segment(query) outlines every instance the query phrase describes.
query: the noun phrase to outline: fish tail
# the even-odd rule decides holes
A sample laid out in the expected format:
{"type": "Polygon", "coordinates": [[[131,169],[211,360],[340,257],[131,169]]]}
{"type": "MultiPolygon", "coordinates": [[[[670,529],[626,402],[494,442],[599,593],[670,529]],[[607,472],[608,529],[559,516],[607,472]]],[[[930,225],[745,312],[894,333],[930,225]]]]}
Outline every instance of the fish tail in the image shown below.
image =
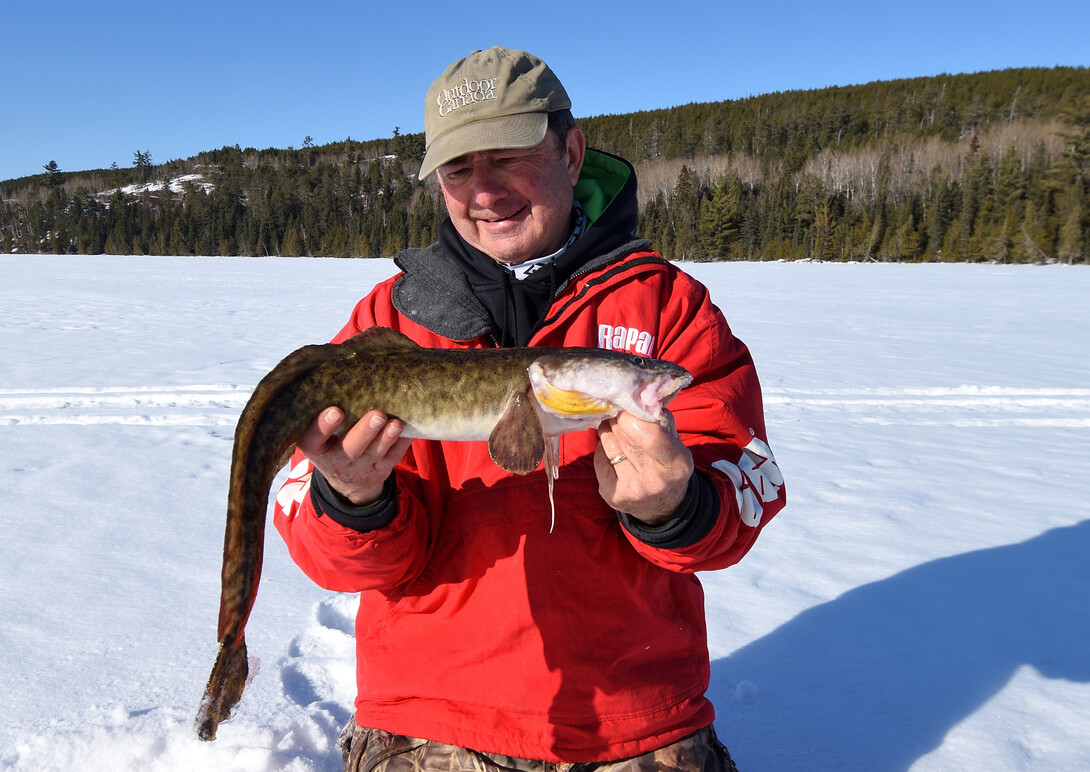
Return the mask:
{"type": "Polygon", "coordinates": [[[248,679],[249,671],[247,651],[244,639],[240,638],[236,645],[221,644],[218,655],[198,711],[196,722],[196,728],[199,738],[204,741],[211,741],[215,739],[218,725],[229,717],[231,712],[240,699],[248,679]]]}
{"type": "Polygon", "coordinates": [[[226,719],[239,700],[246,685],[248,671],[244,629],[256,598],[263,558],[265,523],[271,484],[285,457],[320,408],[301,404],[296,394],[315,367],[329,360],[333,348],[329,346],[309,346],[294,352],[261,380],[241,414],[236,428],[231,466],[221,576],[221,592],[218,625],[219,652],[201,703],[196,724],[199,736],[204,740],[214,739],[218,723],[226,719]]]}

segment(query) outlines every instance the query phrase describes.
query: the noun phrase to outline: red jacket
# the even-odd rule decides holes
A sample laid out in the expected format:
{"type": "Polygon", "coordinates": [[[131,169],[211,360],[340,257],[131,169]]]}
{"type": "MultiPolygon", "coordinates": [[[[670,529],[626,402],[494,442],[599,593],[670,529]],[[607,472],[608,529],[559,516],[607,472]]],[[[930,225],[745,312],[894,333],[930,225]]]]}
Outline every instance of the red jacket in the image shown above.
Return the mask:
{"type": "MultiPolygon", "coordinates": [[[[457,443],[417,440],[396,471],[396,517],[385,527],[364,533],[317,514],[309,491],[311,467],[299,453],[276,502],[275,523],[295,560],[311,579],[329,590],[361,593],[357,627],[358,724],[511,756],[570,762],[616,759],[643,753],[681,738],[712,722],[715,714],[705,695],[710,673],[702,590],[694,571],[724,568],[740,560],[785,500],[782,478],[767,445],[759,385],[748,350],[732,333],[703,286],[653,253],[642,251],[574,278],[563,290],[530,345],[608,347],[671,360],[687,368],[696,380],[669,405],[681,436],[692,451],[697,469],[718,497],[718,510],[696,539],[660,539],[622,519],[600,499],[592,459],[598,437],[593,430],[563,435],[553,533],[543,470],[518,478],[492,464],[484,442],[457,443]]],[[[359,303],[337,342],[373,325],[393,327],[425,347],[472,348],[494,345],[486,336],[461,341],[443,337],[405,317],[390,299],[400,275],[377,286],[359,303]]]]}

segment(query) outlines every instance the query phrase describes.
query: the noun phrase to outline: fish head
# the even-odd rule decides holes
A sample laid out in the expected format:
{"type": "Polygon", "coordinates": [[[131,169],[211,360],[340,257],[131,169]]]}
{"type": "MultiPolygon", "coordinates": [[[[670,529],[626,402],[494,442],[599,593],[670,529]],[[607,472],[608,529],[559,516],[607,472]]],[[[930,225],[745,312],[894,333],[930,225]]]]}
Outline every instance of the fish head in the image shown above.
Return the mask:
{"type": "Polygon", "coordinates": [[[692,376],[683,368],[671,362],[646,358],[626,353],[595,349],[558,349],[535,359],[528,368],[531,386],[539,407],[543,412],[561,420],[576,421],[591,427],[623,411],[631,413],[641,419],[665,424],[664,406],[692,381],[692,376]]]}

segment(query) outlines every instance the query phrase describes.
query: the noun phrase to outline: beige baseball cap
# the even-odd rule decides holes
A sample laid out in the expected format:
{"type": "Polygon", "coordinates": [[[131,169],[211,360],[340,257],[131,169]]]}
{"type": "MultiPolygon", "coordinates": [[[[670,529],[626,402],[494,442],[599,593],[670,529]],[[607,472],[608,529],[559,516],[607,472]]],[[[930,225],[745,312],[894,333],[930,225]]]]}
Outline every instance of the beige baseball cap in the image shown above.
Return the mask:
{"type": "Polygon", "coordinates": [[[419,174],[421,181],[440,166],[460,156],[476,151],[533,147],[545,138],[549,112],[571,108],[571,102],[559,79],[543,61],[523,51],[494,47],[484,51],[478,50],[450,65],[428,90],[425,102],[426,153],[419,174]]]}

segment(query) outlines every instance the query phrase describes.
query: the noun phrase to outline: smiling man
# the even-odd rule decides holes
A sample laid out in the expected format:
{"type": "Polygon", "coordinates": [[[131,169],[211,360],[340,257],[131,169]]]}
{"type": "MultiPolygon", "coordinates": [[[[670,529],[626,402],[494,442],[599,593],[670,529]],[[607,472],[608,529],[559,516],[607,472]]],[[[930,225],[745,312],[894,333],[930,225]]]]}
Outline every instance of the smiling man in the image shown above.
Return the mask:
{"type": "Polygon", "coordinates": [[[416,770],[733,770],[734,765],[711,725],[715,713],[706,696],[710,671],[699,571],[725,568],[741,559],[785,500],[783,481],[767,443],[759,384],[752,360],[702,286],[636,236],[636,174],[625,160],[587,148],[563,86],[547,64],[524,52],[496,47],[458,60],[433,83],[425,99],[426,152],[419,178],[436,173],[449,216],[434,245],[397,254],[398,274],[374,288],[358,305],[335,342],[375,325],[397,329],[422,346],[452,349],[533,346],[601,347],[678,362],[695,380],[670,404],[672,419],[663,426],[623,412],[597,429],[562,437],[554,529],[543,468],[523,478],[502,471],[490,460],[485,442],[408,441],[400,422],[375,411],[341,434],[342,411],[332,406],[306,431],[276,506],[275,521],[295,560],[320,586],[359,594],[356,713],[340,737],[347,771],[416,770]]]}
{"type": "Polygon", "coordinates": [[[585,157],[585,141],[581,131],[573,129],[564,136],[558,132],[530,147],[474,151],[443,163],[438,170],[438,177],[453,225],[467,244],[499,262],[509,265],[521,264],[530,259],[553,254],[565,244],[572,232],[571,219],[574,189],[585,157]]]}

